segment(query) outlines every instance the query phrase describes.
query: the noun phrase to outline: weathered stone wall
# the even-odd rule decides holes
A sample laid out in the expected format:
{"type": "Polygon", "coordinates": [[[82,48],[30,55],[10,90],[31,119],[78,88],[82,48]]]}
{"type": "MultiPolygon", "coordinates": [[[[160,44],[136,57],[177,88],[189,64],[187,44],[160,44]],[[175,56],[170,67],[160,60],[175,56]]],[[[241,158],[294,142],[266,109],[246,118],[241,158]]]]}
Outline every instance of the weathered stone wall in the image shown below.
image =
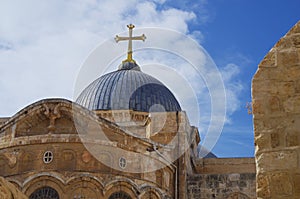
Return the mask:
{"type": "Polygon", "coordinates": [[[194,166],[196,174],[189,176],[187,181],[188,187],[188,199],[231,199],[235,198],[240,199],[252,199],[256,198],[256,180],[255,163],[253,158],[209,158],[205,159],[197,159],[193,161],[194,166]]]}
{"type": "Polygon", "coordinates": [[[273,47],[260,64],[252,82],[252,97],[256,151],[257,183],[257,197],[266,199],[271,198],[284,198],[293,199],[300,198],[300,20],[284,37],[279,40],[277,44],[273,47]]]}
{"type": "MultiPolygon", "coordinates": [[[[116,125],[106,120],[99,118],[91,112],[78,106],[74,105],[69,101],[61,99],[47,99],[35,103],[25,108],[11,118],[0,126],[0,176],[2,176],[19,188],[25,195],[29,196],[36,191],[46,187],[53,188],[62,199],[77,198],[81,195],[90,198],[109,198],[112,194],[117,193],[121,190],[132,198],[151,199],[160,198],[172,198],[175,193],[175,168],[167,165],[156,152],[151,151],[151,144],[145,140],[134,137],[124,132],[116,125]],[[91,139],[87,139],[84,146],[80,136],[76,134],[77,130],[74,126],[74,121],[72,117],[74,112],[80,116],[81,121],[88,121],[91,126],[86,127],[84,132],[94,133],[95,132],[99,133],[99,126],[105,132],[108,139],[104,141],[99,138],[91,139]],[[145,166],[156,165],[156,161],[160,165],[165,166],[155,171],[143,173],[139,172],[144,168],[141,164],[147,162],[142,160],[141,155],[147,158],[152,163],[145,166]],[[93,145],[93,150],[98,151],[95,158],[86,148],[87,143],[93,145]],[[116,146],[118,146],[131,153],[112,153],[116,146]],[[128,158],[123,168],[120,164],[120,158],[128,158]],[[125,168],[132,168],[136,171],[131,173],[126,170],[121,170],[125,168]],[[96,131],[93,125],[97,125],[96,131]],[[136,156],[139,152],[141,156],[136,156]]],[[[0,199],[9,197],[1,197],[2,192],[7,192],[6,189],[1,190],[1,182],[0,185],[0,199]]]]}
{"type": "Polygon", "coordinates": [[[231,199],[235,198],[240,199],[252,199],[256,198],[255,195],[255,173],[233,173],[231,174],[199,174],[189,177],[188,182],[188,198],[191,199],[231,199]]]}
{"type": "Polygon", "coordinates": [[[27,199],[27,197],[11,183],[6,180],[2,177],[0,175],[0,199],[27,199]]]}

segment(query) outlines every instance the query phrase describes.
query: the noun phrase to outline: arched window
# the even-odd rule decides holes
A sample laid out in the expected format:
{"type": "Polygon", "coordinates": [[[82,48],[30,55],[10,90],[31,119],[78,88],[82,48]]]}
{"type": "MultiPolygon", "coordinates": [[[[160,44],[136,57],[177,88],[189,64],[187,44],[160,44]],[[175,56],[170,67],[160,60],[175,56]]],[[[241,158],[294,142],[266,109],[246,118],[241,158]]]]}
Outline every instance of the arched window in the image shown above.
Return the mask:
{"type": "Polygon", "coordinates": [[[122,192],[116,192],[112,194],[109,198],[110,199],[132,199],[127,193],[120,191],[122,192]]]}
{"type": "Polygon", "coordinates": [[[57,191],[54,189],[50,187],[44,187],[40,188],[33,192],[29,197],[29,199],[59,199],[59,195],[57,191]]]}

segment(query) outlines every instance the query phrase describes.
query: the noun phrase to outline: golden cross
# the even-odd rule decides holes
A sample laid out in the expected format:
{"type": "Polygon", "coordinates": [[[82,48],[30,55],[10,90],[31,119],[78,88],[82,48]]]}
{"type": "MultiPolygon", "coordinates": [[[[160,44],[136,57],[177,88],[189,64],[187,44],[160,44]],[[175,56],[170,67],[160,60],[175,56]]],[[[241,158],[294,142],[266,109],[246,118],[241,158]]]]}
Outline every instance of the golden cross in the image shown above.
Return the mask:
{"type": "Polygon", "coordinates": [[[132,57],[132,40],[140,40],[145,41],[146,37],[143,33],[141,36],[134,36],[133,38],[132,33],[132,31],[135,26],[133,24],[129,24],[129,25],[126,26],[129,28],[129,37],[120,37],[117,35],[116,34],[115,41],[117,42],[121,41],[128,40],[128,46],[127,59],[122,62],[135,62],[132,57]]]}

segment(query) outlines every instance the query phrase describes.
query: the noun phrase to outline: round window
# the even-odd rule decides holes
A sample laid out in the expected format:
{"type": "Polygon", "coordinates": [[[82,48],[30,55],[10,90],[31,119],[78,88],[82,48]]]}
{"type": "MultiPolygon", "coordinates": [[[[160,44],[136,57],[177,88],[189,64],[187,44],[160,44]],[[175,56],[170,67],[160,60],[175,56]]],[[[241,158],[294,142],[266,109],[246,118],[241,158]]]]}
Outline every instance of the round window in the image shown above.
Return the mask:
{"type": "Polygon", "coordinates": [[[124,169],[126,166],[126,159],[123,157],[122,156],[119,160],[119,164],[120,168],[124,169]]]}
{"type": "Polygon", "coordinates": [[[53,153],[50,151],[46,151],[44,154],[43,159],[44,163],[48,164],[48,163],[52,162],[53,158],[53,153]]]}

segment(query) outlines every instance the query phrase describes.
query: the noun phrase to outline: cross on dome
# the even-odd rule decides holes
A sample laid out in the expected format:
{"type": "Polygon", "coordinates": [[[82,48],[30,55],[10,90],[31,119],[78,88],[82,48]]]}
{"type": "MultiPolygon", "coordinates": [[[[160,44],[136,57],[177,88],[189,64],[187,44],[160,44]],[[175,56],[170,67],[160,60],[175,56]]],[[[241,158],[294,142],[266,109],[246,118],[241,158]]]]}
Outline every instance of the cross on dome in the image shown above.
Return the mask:
{"type": "Polygon", "coordinates": [[[143,33],[141,36],[132,36],[132,31],[135,26],[132,24],[130,24],[128,25],[127,26],[129,30],[129,36],[127,37],[121,37],[117,35],[116,34],[115,41],[117,42],[121,41],[125,41],[128,40],[128,46],[127,59],[123,61],[124,62],[122,63],[127,62],[135,63],[135,62],[132,57],[132,41],[135,40],[140,40],[145,41],[146,37],[143,33]]]}

